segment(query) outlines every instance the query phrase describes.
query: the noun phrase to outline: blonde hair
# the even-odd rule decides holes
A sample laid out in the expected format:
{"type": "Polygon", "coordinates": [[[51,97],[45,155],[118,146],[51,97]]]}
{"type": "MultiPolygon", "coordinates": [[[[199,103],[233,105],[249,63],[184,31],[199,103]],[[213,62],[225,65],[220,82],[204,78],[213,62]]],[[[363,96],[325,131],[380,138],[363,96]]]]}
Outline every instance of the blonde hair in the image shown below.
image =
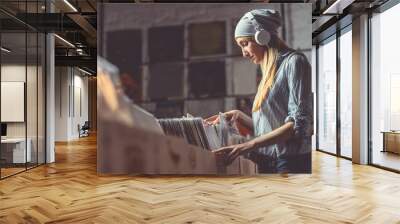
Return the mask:
{"type": "MultiPolygon", "coordinates": [[[[282,40],[276,36],[272,36],[271,40],[268,47],[266,49],[262,61],[260,65],[262,73],[262,78],[259,84],[256,96],[255,97],[252,110],[254,112],[260,109],[263,101],[268,97],[269,92],[273,85],[275,80],[277,68],[277,62],[279,54],[279,50],[283,48],[287,48],[286,44],[282,40]]],[[[253,38],[249,37],[250,39],[255,40],[253,38]]]]}

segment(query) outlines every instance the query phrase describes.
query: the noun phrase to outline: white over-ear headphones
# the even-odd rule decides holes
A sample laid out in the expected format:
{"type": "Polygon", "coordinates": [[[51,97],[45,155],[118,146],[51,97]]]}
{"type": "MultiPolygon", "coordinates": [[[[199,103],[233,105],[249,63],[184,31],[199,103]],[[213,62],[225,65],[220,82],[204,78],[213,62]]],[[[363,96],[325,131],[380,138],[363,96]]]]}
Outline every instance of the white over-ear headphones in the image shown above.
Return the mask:
{"type": "Polygon", "coordinates": [[[265,46],[269,46],[268,45],[271,39],[271,34],[260,26],[260,25],[254,16],[251,12],[248,12],[248,15],[249,19],[254,26],[256,30],[254,37],[257,44],[265,46]]]}

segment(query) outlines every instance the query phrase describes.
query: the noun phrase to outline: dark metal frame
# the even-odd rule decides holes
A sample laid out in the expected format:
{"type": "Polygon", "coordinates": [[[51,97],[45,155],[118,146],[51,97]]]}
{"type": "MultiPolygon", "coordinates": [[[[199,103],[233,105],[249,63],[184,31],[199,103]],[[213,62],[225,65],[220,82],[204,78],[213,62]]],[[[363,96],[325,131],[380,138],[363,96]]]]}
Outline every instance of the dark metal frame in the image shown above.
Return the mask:
{"type": "MultiPolygon", "coordinates": [[[[25,83],[24,92],[25,90],[24,97],[24,111],[25,131],[25,170],[27,170],[28,166],[27,167],[28,155],[27,150],[28,146],[27,137],[28,128],[27,113],[27,91],[28,71],[28,24],[25,23],[25,83]]],[[[25,12],[27,12],[27,1],[25,1],[25,12]]],[[[27,18],[27,13],[25,13],[25,22],[27,18]]]]}
{"type": "Polygon", "coordinates": [[[317,151],[319,148],[319,140],[318,142],[319,134],[319,119],[316,118],[318,118],[319,110],[318,104],[319,100],[319,93],[318,88],[319,90],[318,82],[319,84],[319,78],[318,74],[319,66],[318,62],[319,58],[319,44],[317,44],[315,50],[316,59],[315,60],[315,77],[316,97],[315,108],[316,106],[315,113],[316,128],[315,133],[315,141],[317,151]]]}
{"type": "Polygon", "coordinates": [[[371,29],[371,23],[372,13],[368,11],[368,19],[367,24],[368,22],[367,41],[368,50],[367,57],[368,68],[367,71],[367,83],[368,87],[367,104],[368,111],[367,112],[367,118],[368,122],[367,127],[368,138],[367,136],[368,144],[368,148],[367,163],[372,165],[373,156],[372,145],[372,115],[371,110],[372,112],[371,97],[372,90],[371,79],[371,73],[372,69],[371,62],[371,50],[372,46],[371,37],[372,36],[371,29]]]}
{"type": "MultiPolygon", "coordinates": [[[[48,75],[47,64],[47,40],[48,33],[46,31],[44,34],[44,52],[45,54],[43,58],[44,58],[44,81],[43,79],[44,85],[44,90],[45,88],[44,97],[44,121],[45,124],[44,129],[44,137],[43,135],[44,141],[44,153],[45,151],[44,159],[44,163],[42,164],[46,164],[48,162],[47,159],[47,105],[47,79],[48,75]]],[[[45,2],[45,12],[48,13],[49,13],[48,9],[48,5],[47,0],[45,2]]]]}
{"type": "MultiPolygon", "coordinates": [[[[0,49],[0,85],[1,83],[1,76],[2,78],[1,68],[2,54],[0,49]]],[[[0,48],[2,45],[2,32],[0,32],[0,48]]],[[[2,147],[0,143],[0,145],[0,164],[1,166],[1,161],[2,147]]],[[[1,109],[1,84],[0,86],[0,111],[1,109]]],[[[0,181],[2,176],[1,170],[2,170],[0,165],[0,181]]],[[[1,31],[2,24],[1,22],[0,25],[0,29],[1,31]]],[[[1,112],[0,114],[0,125],[1,123],[1,112]]]]}
{"type": "Polygon", "coordinates": [[[341,101],[340,82],[341,74],[340,55],[340,51],[341,39],[340,41],[341,31],[337,29],[336,34],[336,153],[340,158],[341,154],[341,122],[340,105],[341,101]]]}

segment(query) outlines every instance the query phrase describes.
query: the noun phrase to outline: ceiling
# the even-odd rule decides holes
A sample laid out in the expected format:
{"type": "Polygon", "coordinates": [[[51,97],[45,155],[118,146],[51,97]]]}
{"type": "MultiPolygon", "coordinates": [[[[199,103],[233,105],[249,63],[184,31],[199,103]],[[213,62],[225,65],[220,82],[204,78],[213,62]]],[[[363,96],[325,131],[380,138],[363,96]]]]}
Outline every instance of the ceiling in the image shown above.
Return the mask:
{"type": "MultiPolygon", "coordinates": [[[[3,60],[12,59],[15,61],[22,60],[26,54],[29,59],[37,50],[36,32],[37,33],[50,32],[57,34],[55,41],[56,65],[78,66],[87,68],[87,70],[96,71],[97,45],[96,35],[97,21],[97,4],[96,0],[47,0],[47,6],[45,0],[0,0],[0,22],[2,33],[2,46],[13,50],[7,54],[2,54],[3,60]],[[28,32],[27,38],[25,38],[25,31],[28,32]],[[28,33],[32,31],[35,35],[28,33]]],[[[39,43],[39,48],[44,47],[39,43]]]]}
{"type": "MultiPolygon", "coordinates": [[[[91,0],[47,0],[47,6],[45,0],[0,0],[0,19],[2,32],[7,34],[2,35],[2,44],[8,48],[15,49],[15,54],[19,53],[24,54],[25,39],[23,34],[27,28],[29,31],[52,32],[56,33],[60,38],[55,38],[56,51],[56,63],[59,65],[86,66],[92,70],[96,70],[97,46],[97,3],[101,1],[91,0]],[[65,40],[72,44],[67,43],[61,39],[65,40]]],[[[336,25],[338,21],[349,15],[353,16],[370,9],[377,7],[388,0],[288,0],[284,1],[280,0],[272,0],[268,1],[260,0],[228,0],[230,2],[248,2],[293,3],[297,2],[312,3],[312,33],[313,41],[324,36],[326,31],[336,25]]],[[[158,3],[175,2],[188,2],[183,0],[102,0],[103,3],[123,3],[154,2],[158,3]]],[[[225,0],[194,0],[194,2],[228,2],[225,0]]],[[[34,52],[35,44],[29,42],[27,52],[34,52]]]]}
{"type": "Polygon", "coordinates": [[[352,18],[366,12],[371,11],[380,6],[389,0],[309,0],[313,5],[312,28],[312,32],[313,44],[315,44],[326,38],[336,32],[337,29],[341,29],[348,25],[352,23],[352,18]]]}

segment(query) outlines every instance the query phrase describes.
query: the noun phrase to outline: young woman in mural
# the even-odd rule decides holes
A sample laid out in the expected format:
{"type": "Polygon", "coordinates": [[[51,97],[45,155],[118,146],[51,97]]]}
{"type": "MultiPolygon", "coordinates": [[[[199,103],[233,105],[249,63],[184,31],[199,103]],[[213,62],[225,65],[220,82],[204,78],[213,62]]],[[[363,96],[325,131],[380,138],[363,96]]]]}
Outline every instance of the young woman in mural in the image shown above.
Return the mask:
{"type": "MultiPolygon", "coordinates": [[[[242,144],[233,145],[221,148],[214,151],[217,155],[226,159],[227,163],[231,163],[238,155],[246,155],[257,163],[260,173],[271,172],[288,173],[311,173],[311,138],[313,130],[313,115],[311,85],[311,67],[306,57],[302,54],[291,49],[278,37],[277,30],[281,25],[281,19],[279,13],[273,10],[265,9],[257,9],[246,13],[240,20],[235,29],[235,40],[242,50],[243,56],[260,66],[263,75],[254,100],[251,117],[238,110],[229,111],[224,113],[229,121],[235,120],[239,125],[248,129],[254,134],[255,138],[242,144]]],[[[218,122],[218,116],[212,116],[205,121],[213,124],[218,122]]]]}

